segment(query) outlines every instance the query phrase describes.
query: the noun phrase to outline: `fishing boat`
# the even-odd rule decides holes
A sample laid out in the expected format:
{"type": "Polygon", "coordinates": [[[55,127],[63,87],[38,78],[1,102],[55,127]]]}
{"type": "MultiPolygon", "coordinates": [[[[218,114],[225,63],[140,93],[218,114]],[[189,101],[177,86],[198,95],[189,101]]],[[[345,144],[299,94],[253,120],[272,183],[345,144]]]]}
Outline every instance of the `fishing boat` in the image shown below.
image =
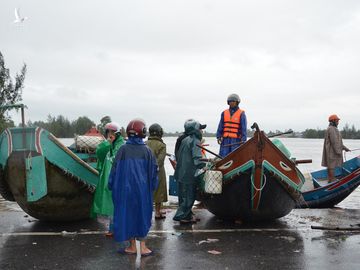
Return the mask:
{"type": "Polygon", "coordinates": [[[255,221],[276,219],[287,215],[291,210],[295,208],[297,201],[301,199],[301,188],[305,180],[304,176],[298,169],[295,161],[291,159],[278,145],[276,145],[261,131],[256,123],[251,127],[256,129],[253,137],[245,143],[240,145],[237,149],[218,161],[211,164],[209,169],[204,173],[201,188],[201,200],[209,211],[215,215],[224,219],[239,219],[243,221],[255,221]],[[221,172],[221,189],[216,192],[209,191],[211,184],[206,185],[213,180],[211,172],[221,172]]]}
{"type": "MultiPolygon", "coordinates": [[[[94,161],[95,154],[68,148],[64,145],[52,134],[43,128],[37,127],[25,127],[23,119],[23,126],[16,128],[7,128],[0,136],[0,193],[4,199],[17,202],[22,209],[31,216],[41,220],[62,221],[80,220],[89,217],[90,210],[94,191],[98,181],[98,171],[84,161],[94,161]]],[[[20,108],[23,110],[23,104],[20,108]]]]}
{"type": "Polygon", "coordinates": [[[297,208],[329,208],[333,207],[339,203],[352,193],[360,184],[360,156],[359,156],[344,162],[342,166],[335,169],[335,176],[338,180],[328,183],[328,177],[327,170],[325,169],[313,172],[309,174],[301,191],[304,200],[298,202],[297,208]]]}

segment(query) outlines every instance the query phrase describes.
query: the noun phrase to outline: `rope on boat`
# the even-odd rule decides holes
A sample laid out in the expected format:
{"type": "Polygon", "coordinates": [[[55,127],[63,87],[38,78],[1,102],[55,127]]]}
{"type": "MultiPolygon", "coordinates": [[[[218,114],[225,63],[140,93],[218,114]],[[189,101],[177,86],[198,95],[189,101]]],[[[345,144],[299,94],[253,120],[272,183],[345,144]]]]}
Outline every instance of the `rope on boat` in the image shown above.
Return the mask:
{"type": "Polygon", "coordinates": [[[258,189],[254,184],[252,179],[251,182],[252,186],[256,191],[253,196],[251,200],[253,200],[255,197],[257,193],[257,192],[261,192],[265,186],[267,181],[266,175],[264,174],[263,173],[264,179],[264,184],[258,189]]]}

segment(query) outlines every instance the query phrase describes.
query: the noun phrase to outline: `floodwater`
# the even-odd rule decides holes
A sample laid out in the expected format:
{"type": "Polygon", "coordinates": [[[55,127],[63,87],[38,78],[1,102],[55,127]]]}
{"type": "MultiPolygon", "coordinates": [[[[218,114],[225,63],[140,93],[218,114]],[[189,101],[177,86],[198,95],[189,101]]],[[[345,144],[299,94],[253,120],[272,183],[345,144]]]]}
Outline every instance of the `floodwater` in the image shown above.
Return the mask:
{"type": "MultiPolygon", "coordinates": [[[[299,160],[304,159],[312,159],[312,163],[304,164],[299,164],[298,167],[303,173],[309,173],[318,170],[324,169],[321,165],[322,152],[323,146],[323,139],[313,139],[291,138],[279,138],[280,140],[290,152],[292,157],[294,157],[299,160]]],[[[360,209],[360,188],[357,188],[352,194],[338,205],[340,208],[355,209],[360,209]]],[[[215,137],[207,137],[205,140],[206,148],[213,152],[218,153],[219,151],[219,146],[215,137]]],[[[173,154],[177,137],[164,137],[163,139],[167,146],[167,153],[173,154]]],[[[360,140],[348,140],[344,139],[343,142],[349,149],[360,149],[360,140]]],[[[344,153],[344,161],[360,155],[360,151],[350,152],[344,153]]],[[[167,176],[172,175],[174,171],[169,161],[165,160],[165,168],[167,176]]],[[[71,145],[75,141],[72,139],[60,139],[66,145],[71,145]]],[[[177,202],[177,198],[169,195],[169,202],[177,202]]],[[[207,157],[214,157],[208,153],[207,157]]]]}

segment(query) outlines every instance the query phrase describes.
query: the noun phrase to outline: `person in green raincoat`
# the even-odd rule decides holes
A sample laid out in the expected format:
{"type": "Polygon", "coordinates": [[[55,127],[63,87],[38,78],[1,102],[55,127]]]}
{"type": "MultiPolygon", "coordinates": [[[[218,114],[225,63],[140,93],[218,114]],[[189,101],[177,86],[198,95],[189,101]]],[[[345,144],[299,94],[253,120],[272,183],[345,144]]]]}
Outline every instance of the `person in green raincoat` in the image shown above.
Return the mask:
{"type": "Polygon", "coordinates": [[[111,144],[108,140],[104,140],[97,146],[96,151],[96,155],[97,161],[96,168],[100,175],[103,168],[104,163],[106,156],[110,149],[111,145],[111,144]]]}
{"type": "Polygon", "coordinates": [[[176,155],[177,163],[174,176],[178,183],[178,208],[174,217],[173,220],[178,221],[182,224],[195,223],[196,219],[193,217],[192,208],[196,198],[197,179],[195,175],[196,171],[204,167],[205,163],[199,160],[202,158],[202,153],[200,148],[195,145],[201,144],[202,134],[202,129],[206,128],[206,125],[202,125],[197,121],[191,119],[184,123],[185,132],[176,155]]]}
{"type": "Polygon", "coordinates": [[[112,122],[105,125],[105,137],[108,139],[97,146],[96,152],[98,160],[97,164],[97,168],[99,172],[100,179],[96,188],[93,202],[91,210],[91,217],[95,218],[99,215],[109,217],[109,232],[106,234],[111,237],[112,233],[112,220],[114,209],[111,191],[108,188],[108,180],[110,172],[112,167],[113,161],[119,149],[124,143],[124,138],[121,136],[119,124],[112,122]]]}
{"type": "Polygon", "coordinates": [[[147,146],[151,149],[154,154],[156,158],[159,169],[158,174],[159,184],[157,189],[155,190],[153,199],[155,204],[155,219],[163,219],[167,217],[161,212],[161,207],[162,203],[168,201],[166,179],[166,174],[164,166],[164,162],[166,155],[166,145],[162,139],[163,133],[163,129],[159,124],[155,123],[150,126],[149,129],[150,136],[146,142],[147,146]]]}

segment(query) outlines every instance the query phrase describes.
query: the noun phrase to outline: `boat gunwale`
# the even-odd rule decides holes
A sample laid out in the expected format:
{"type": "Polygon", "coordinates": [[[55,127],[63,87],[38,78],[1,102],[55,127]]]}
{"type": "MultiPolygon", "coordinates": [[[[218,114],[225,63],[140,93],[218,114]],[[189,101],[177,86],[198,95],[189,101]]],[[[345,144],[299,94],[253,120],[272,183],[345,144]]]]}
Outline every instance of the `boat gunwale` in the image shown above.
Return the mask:
{"type": "Polygon", "coordinates": [[[49,139],[53,142],[65,152],[72,158],[77,162],[87,169],[93,173],[98,176],[99,174],[99,172],[84,161],[73,152],[67,147],[60,142],[53,134],[49,133],[48,136],[49,139]]]}

